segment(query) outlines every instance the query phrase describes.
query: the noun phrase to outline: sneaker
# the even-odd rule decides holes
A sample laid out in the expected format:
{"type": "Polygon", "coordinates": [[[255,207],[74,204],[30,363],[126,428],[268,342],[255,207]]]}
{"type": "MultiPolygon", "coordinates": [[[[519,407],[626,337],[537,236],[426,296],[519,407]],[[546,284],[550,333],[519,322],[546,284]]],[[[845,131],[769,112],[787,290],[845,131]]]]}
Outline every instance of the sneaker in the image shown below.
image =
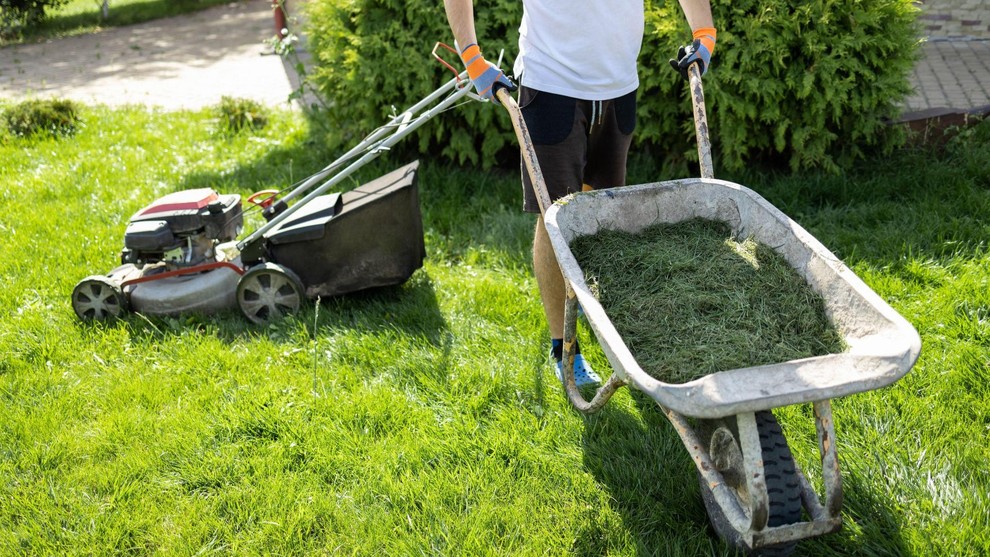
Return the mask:
{"type": "MultiPolygon", "coordinates": [[[[576,354],[574,361],[574,372],[575,382],[578,387],[582,387],[588,385],[599,385],[601,381],[600,377],[596,374],[590,365],[581,354],[576,354]]],[[[557,379],[564,383],[563,366],[563,361],[556,361],[555,370],[557,379]]]]}

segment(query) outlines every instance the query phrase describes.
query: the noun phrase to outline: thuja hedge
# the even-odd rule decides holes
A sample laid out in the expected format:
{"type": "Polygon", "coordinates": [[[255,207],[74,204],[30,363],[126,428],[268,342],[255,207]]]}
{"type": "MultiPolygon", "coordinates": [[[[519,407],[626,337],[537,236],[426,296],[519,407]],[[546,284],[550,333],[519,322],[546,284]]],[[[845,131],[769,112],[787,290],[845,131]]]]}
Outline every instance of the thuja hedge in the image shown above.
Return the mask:
{"type": "Polygon", "coordinates": [[[0,0],[0,38],[7,38],[14,37],[24,29],[35,25],[45,18],[46,10],[50,12],[65,4],[68,0],[0,0]]]}
{"type": "MultiPolygon", "coordinates": [[[[453,45],[453,38],[445,17],[442,0],[312,0],[306,3],[307,43],[316,65],[309,74],[328,103],[327,116],[331,123],[330,144],[352,144],[386,121],[393,109],[404,110],[455,76],[432,57],[431,52],[438,41],[453,45]]],[[[471,102],[430,121],[412,140],[420,152],[438,154],[455,161],[486,164],[514,141],[502,110],[471,102]]],[[[505,50],[507,58],[515,52],[521,6],[516,0],[498,0],[477,8],[484,16],[479,17],[477,27],[486,56],[505,50]]],[[[448,55],[447,59],[460,66],[456,56],[448,55]]],[[[502,67],[512,66],[509,58],[502,67]]]]}
{"type": "Polygon", "coordinates": [[[786,0],[734,0],[718,7],[716,18],[725,22],[725,32],[719,34],[717,63],[709,88],[716,105],[713,124],[726,167],[740,167],[757,158],[770,157],[784,160],[793,168],[843,166],[870,151],[888,151],[902,139],[901,128],[887,125],[897,115],[901,101],[911,92],[909,77],[918,53],[919,32],[915,24],[917,10],[912,0],[817,0],[805,2],[786,0]]]}
{"type": "MultiPolygon", "coordinates": [[[[763,161],[782,163],[794,169],[819,167],[833,170],[872,151],[890,149],[902,139],[896,128],[886,125],[910,91],[908,79],[918,43],[913,0],[808,0],[740,0],[714,1],[713,10],[719,32],[716,53],[705,82],[714,146],[721,166],[732,169],[763,161]]],[[[312,0],[306,4],[308,42],[316,64],[310,76],[329,103],[330,143],[341,146],[353,143],[385,121],[393,109],[405,109],[453,76],[429,55],[436,41],[453,42],[440,0],[312,0]]],[[[687,87],[666,62],[691,35],[676,2],[647,1],[647,28],[640,64],[638,147],[676,162],[693,157],[693,131],[687,87]]],[[[416,150],[462,163],[490,165],[515,145],[515,138],[501,109],[472,102],[434,120],[411,140],[416,150]]],[[[503,68],[510,69],[516,50],[521,4],[518,0],[494,0],[476,3],[478,33],[486,56],[493,61],[504,48],[503,68]]]]}

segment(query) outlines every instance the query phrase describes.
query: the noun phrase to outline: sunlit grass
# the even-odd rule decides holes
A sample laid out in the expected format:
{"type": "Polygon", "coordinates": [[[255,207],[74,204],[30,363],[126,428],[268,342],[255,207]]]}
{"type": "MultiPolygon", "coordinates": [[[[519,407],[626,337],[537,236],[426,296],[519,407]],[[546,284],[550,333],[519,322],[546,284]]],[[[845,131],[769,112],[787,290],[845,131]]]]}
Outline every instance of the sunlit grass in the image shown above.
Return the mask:
{"type": "MultiPolygon", "coordinates": [[[[308,304],[294,317],[267,327],[253,326],[235,312],[215,316],[147,317],[135,315],[108,325],[81,325],[68,302],[76,281],[116,266],[126,220],[139,208],[170,190],[207,186],[242,194],[284,186],[322,167],[333,157],[309,139],[306,123],[297,113],[275,112],[264,130],[220,134],[212,111],[170,113],[137,109],[86,108],[79,131],[72,137],[0,140],[3,254],[0,264],[0,549],[12,554],[240,554],[339,553],[369,555],[588,554],[731,555],[709,530],[690,457],[653,402],[641,393],[622,391],[597,415],[585,418],[571,410],[546,362],[546,330],[529,264],[533,218],[520,213],[516,171],[481,173],[422,159],[419,185],[428,254],[425,266],[401,287],[308,304]]],[[[891,387],[834,401],[837,438],[846,496],[843,531],[799,545],[798,555],[980,555],[988,553],[990,358],[990,261],[985,248],[990,200],[990,133],[986,124],[945,152],[909,151],[836,177],[736,176],[795,218],[915,325],[923,337],[923,353],[914,370],[891,387]]],[[[799,461],[817,483],[811,409],[796,405],[777,412],[799,461]]],[[[361,174],[371,176],[409,162],[387,157],[361,174]]],[[[600,371],[608,371],[601,353],[589,340],[585,351],[600,371]]]]}

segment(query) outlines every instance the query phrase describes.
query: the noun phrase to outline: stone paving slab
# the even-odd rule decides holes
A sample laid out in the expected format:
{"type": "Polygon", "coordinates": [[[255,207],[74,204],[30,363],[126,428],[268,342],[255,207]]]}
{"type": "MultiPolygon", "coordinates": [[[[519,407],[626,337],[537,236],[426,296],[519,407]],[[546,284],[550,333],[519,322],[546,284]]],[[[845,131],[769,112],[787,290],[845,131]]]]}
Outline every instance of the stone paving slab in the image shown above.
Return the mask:
{"type": "Polygon", "coordinates": [[[13,99],[61,97],[85,102],[112,105],[139,104],[159,106],[167,110],[200,108],[216,104],[223,95],[254,99],[268,105],[286,105],[293,88],[288,69],[264,42],[275,33],[270,0],[245,0],[184,15],[106,30],[98,33],[47,41],[43,43],[11,46],[0,49],[0,97],[13,99]]]}
{"type": "Polygon", "coordinates": [[[906,100],[905,107],[906,113],[903,119],[910,120],[913,113],[921,115],[939,112],[976,112],[982,114],[990,113],[990,40],[931,40],[922,45],[923,56],[916,65],[911,79],[916,91],[906,100]]]}

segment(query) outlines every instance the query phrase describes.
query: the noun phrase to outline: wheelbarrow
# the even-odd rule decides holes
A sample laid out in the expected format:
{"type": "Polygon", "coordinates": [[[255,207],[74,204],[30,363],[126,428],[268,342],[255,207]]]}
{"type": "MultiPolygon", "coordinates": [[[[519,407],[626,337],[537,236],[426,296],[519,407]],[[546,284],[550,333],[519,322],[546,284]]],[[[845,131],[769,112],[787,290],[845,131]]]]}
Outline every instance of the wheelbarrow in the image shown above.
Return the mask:
{"type": "Polygon", "coordinates": [[[836,531],[841,527],[842,487],[830,399],[880,388],[898,380],[910,370],[920,354],[920,338],[916,330],[813,236],[755,192],[743,186],[714,178],[701,77],[696,65],[688,68],[702,177],[577,193],[551,204],[530,137],[518,106],[505,89],[495,92],[499,101],[508,110],[543,212],[546,229],[565,282],[564,389],[574,408],[586,414],[600,409],[621,386],[632,386],[652,397],[673,425],[696,465],[704,503],[715,531],[730,544],[753,554],[789,554],[798,541],[836,531]],[[654,224],[682,222],[696,217],[727,223],[736,238],[750,237],[778,252],[823,299],[827,318],[844,339],[846,349],[839,353],[713,373],[683,384],[668,383],[652,377],[639,365],[587,283],[570,246],[576,238],[608,229],[636,233],[654,224]],[[810,402],[813,407],[824,492],[823,500],[792,458],[789,445],[772,411],[776,408],[810,402]],[[588,401],[574,383],[573,365],[579,306],[614,372],[588,401]]]}

